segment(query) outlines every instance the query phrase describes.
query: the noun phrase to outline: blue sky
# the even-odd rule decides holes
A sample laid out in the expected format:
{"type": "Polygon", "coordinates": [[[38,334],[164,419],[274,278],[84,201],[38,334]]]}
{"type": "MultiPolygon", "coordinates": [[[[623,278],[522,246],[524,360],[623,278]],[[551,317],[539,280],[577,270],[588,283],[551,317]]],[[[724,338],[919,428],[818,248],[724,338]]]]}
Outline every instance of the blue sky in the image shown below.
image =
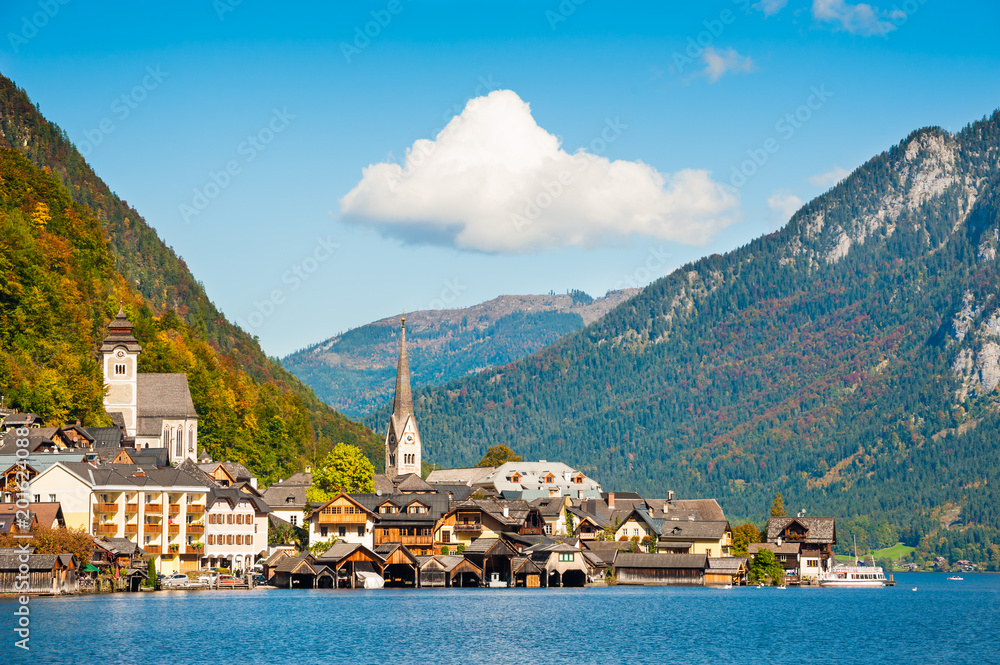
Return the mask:
{"type": "Polygon", "coordinates": [[[543,293],[578,288],[597,296],[613,288],[644,284],[702,255],[730,250],[782,225],[796,205],[825,191],[835,180],[923,125],[955,131],[1000,107],[1000,10],[994,3],[888,2],[865,5],[838,0],[616,4],[585,1],[449,3],[435,2],[272,3],[228,0],[152,4],[6,1],[0,9],[0,71],[26,90],[45,115],[63,128],[113,190],[137,208],[187,263],[225,314],[259,337],[266,352],[279,356],[342,331],[400,311],[470,305],[506,293],[543,293]],[[542,193],[581,149],[594,165],[550,200],[542,193]],[[534,199],[544,205],[524,229],[508,221],[534,199]],[[433,141],[427,167],[406,162],[421,157],[419,140],[433,141]],[[497,90],[478,106],[465,104],[497,90]]]}

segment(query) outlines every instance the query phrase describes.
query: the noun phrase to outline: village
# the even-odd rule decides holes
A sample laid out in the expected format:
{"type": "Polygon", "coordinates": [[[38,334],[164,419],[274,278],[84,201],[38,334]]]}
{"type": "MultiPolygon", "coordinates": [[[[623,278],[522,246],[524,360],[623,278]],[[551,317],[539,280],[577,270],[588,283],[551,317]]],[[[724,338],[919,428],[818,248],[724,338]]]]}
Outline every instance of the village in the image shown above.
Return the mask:
{"type": "Polygon", "coordinates": [[[753,558],[762,557],[771,567],[767,579],[772,585],[817,584],[835,565],[836,524],[830,517],[773,516],[760,540],[738,551],[730,523],[715,499],[649,498],[630,492],[608,492],[582,472],[558,461],[508,461],[496,466],[434,470],[421,478],[422,446],[413,405],[403,317],[393,410],[385,437],[385,473],[373,476],[374,492],[341,493],[322,503],[306,499],[314,478],[310,468],[262,489],[244,464],[210,459],[198,446],[198,417],[185,374],[147,374],[136,371],[141,347],[123,310],[110,324],[100,351],[106,387],[105,406],[113,427],[43,427],[41,415],[2,410],[0,464],[3,471],[0,536],[13,539],[18,546],[0,548],[0,593],[53,594],[151,589],[255,588],[312,589],[407,587],[575,587],[610,584],[732,587],[750,583],[753,558]],[[83,529],[92,541],[90,558],[69,552],[37,553],[33,534],[38,530],[83,529]]]}

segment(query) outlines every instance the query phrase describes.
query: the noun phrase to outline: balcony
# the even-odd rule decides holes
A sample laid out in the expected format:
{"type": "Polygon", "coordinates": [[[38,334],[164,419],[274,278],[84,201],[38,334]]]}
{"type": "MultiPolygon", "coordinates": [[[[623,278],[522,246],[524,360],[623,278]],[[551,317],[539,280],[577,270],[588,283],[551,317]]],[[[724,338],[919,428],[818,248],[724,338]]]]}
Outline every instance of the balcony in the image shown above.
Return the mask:
{"type": "Polygon", "coordinates": [[[525,526],[527,527],[522,527],[517,531],[521,535],[544,535],[545,532],[543,527],[533,527],[525,526]]]}
{"type": "Polygon", "coordinates": [[[368,518],[367,514],[363,513],[353,514],[330,514],[320,513],[317,520],[321,524],[365,524],[368,518]]]}
{"type": "Polygon", "coordinates": [[[171,515],[180,513],[180,504],[175,504],[171,503],[170,505],[169,503],[169,512],[171,515]]]}
{"type": "Polygon", "coordinates": [[[467,523],[456,523],[454,526],[454,532],[461,532],[482,533],[483,527],[481,523],[474,523],[471,522],[467,523]]]}
{"type": "Polygon", "coordinates": [[[118,503],[102,503],[96,503],[94,510],[99,513],[117,513],[118,509],[118,503]]]}
{"type": "Polygon", "coordinates": [[[205,504],[187,504],[187,513],[201,513],[205,512],[205,504]]]}
{"type": "Polygon", "coordinates": [[[196,534],[203,534],[205,530],[204,525],[200,525],[188,524],[186,527],[187,534],[195,535],[196,534]]]}
{"type": "Polygon", "coordinates": [[[144,512],[147,514],[162,514],[162,504],[157,504],[149,503],[145,505],[144,512]]]}
{"type": "Polygon", "coordinates": [[[113,523],[107,523],[105,524],[95,524],[93,530],[96,535],[109,535],[113,536],[117,534],[117,525],[113,523]]]}
{"type": "Polygon", "coordinates": [[[144,531],[147,535],[159,535],[162,531],[162,524],[154,523],[147,523],[143,525],[144,531]]]}
{"type": "Polygon", "coordinates": [[[138,532],[138,525],[134,524],[126,524],[124,530],[126,535],[137,534],[138,532]]]}
{"type": "Polygon", "coordinates": [[[138,503],[127,503],[125,506],[125,513],[138,513],[138,503]]]}
{"type": "Polygon", "coordinates": [[[172,524],[168,526],[168,534],[172,535],[176,535],[180,533],[180,525],[172,524]]]}

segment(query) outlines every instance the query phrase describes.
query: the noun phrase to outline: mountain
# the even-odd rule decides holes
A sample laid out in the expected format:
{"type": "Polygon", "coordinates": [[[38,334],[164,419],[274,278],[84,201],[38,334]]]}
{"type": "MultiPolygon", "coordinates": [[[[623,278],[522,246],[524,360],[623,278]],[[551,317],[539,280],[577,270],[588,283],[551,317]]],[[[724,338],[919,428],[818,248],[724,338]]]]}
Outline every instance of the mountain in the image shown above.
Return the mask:
{"type": "MultiPolygon", "coordinates": [[[[417,387],[440,384],[522,358],[599,319],[616,306],[638,293],[639,289],[611,291],[596,300],[580,290],[563,295],[505,295],[471,307],[460,309],[419,311],[406,314],[413,384],[417,387]]],[[[308,385],[324,400],[339,411],[353,417],[363,417],[392,398],[399,341],[400,316],[393,316],[353,329],[290,355],[282,360],[284,366],[308,385]]]]}
{"type": "MultiPolygon", "coordinates": [[[[427,461],[447,465],[472,465],[491,444],[506,443],[526,459],[559,459],[582,469],[610,489],[719,498],[730,516],[760,518],[777,490],[791,509],[841,516],[877,516],[916,533],[959,511],[959,522],[1000,528],[1000,447],[997,442],[1000,369],[1000,271],[997,264],[1000,221],[1000,111],[956,134],[926,127],[861,166],[831,190],[802,207],[783,228],[724,255],[711,255],[660,279],[598,321],[527,358],[437,387],[414,392],[427,461]]],[[[385,406],[367,422],[385,421],[385,406]]]]}
{"type": "Polygon", "coordinates": [[[0,256],[0,392],[10,398],[8,404],[43,415],[51,425],[78,418],[89,424],[105,424],[96,347],[120,302],[124,303],[144,351],[139,360],[139,372],[188,372],[194,403],[201,416],[198,438],[212,456],[243,462],[265,482],[298,470],[306,459],[314,458],[341,441],[360,446],[376,465],[383,464],[380,441],[367,429],[332,410],[275,360],[267,358],[253,337],[226,320],[182,261],[133,208],[116,196],[88,165],[61,129],[46,120],[25,93],[0,75],[0,143],[4,170],[0,172],[4,251],[0,256]]]}

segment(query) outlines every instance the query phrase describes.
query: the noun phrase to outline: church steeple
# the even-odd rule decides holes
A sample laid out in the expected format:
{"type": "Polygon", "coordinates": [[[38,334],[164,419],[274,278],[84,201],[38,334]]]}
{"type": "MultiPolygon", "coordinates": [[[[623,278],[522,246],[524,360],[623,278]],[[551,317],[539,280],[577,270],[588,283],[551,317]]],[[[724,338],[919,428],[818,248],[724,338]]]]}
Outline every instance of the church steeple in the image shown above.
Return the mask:
{"type": "Polygon", "coordinates": [[[400,347],[397,370],[393,409],[389,424],[385,442],[386,456],[386,473],[390,478],[411,473],[421,474],[421,443],[414,413],[406,342],[405,315],[401,319],[400,347]]]}
{"type": "Polygon", "coordinates": [[[107,390],[103,400],[107,413],[120,413],[124,422],[127,436],[135,436],[137,428],[137,359],[143,349],[133,334],[133,325],[128,321],[121,306],[118,313],[108,326],[108,333],[101,346],[102,361],[104,380],[107,390]]]}

